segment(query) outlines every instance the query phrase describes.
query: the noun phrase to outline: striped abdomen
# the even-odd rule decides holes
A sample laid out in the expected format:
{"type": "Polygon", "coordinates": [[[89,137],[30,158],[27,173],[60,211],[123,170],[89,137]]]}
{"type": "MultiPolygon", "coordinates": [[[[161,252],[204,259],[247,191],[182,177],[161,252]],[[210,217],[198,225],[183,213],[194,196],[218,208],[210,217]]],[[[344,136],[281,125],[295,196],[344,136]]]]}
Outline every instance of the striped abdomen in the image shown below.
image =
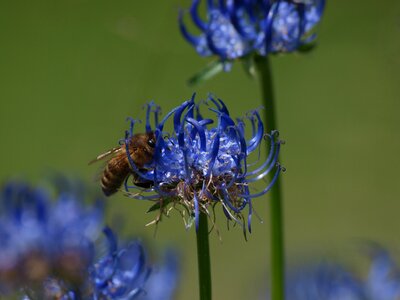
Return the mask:
{"type": "Polygon", "coordinates": [[[109,160],[104,170],[103,175],[101,179],[101,186],[103,191],[106,196],[109,196],[117,192],[120,187],[123,183],[126,177],[129,175],[130,171],[129,164],[125,153],[122,153],[109,160]]]}

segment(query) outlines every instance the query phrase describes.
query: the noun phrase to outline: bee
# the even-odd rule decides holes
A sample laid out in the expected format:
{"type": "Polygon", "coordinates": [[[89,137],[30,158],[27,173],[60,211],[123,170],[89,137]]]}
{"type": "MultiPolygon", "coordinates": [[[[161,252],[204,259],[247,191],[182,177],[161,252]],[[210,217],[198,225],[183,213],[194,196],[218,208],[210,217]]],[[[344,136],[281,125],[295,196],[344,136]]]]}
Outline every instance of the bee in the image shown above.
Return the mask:
{"type": "MultiPolygon", "coordinates": [[[[128,158],[126,148],[126,144],[124,144],[119,147],[116,147],[100,155],[95,159],[88,163],[90,164],[104,159],[108,159],[100,180],[103,193],[107,196],[111,196],[112,194],[116,193],[126,178],[131,174],[133,179],[133,184],[140,187],[149,188],[153,185],[153,182],[149,180],[145,180],[138,175],[131,167],[128,158]]],[[[128,146],[130,156],[137,167],[142,172],[147,170],[144,166],[152,161],[154,155],[156,140],[154,132],[150,132],[148,133],[139,133],[132,136],[128,146]]]]}

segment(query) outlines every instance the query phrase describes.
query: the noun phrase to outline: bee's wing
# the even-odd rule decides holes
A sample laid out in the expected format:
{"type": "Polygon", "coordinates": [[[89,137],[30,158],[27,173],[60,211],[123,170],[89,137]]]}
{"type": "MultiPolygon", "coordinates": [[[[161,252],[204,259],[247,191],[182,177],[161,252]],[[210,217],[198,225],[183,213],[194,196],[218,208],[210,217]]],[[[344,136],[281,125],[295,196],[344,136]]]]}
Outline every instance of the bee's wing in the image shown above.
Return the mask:
{"type": "Polygon", "coordinates": [[[108,158],[113,155],[114,155],[119,152],[123,150],[122,149],[121,147],[116,147],[109,150],[108,151],[97,156],[96,158],[89,162],[89,166],[90,165],[98,161],[108,158]]]}

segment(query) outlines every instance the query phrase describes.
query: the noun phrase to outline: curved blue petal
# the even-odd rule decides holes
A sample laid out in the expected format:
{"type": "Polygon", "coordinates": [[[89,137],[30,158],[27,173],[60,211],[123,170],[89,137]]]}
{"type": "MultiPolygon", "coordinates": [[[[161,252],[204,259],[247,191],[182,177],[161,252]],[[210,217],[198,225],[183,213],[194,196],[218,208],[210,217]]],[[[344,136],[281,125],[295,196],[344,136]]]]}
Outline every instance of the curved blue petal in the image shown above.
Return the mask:
{"type": "Polygon", "coordinates": [[[270,142],[270,150],[268,156],[266,160],[261,166],[254,170],[250,172],[247,172],[247,176],[251,176],[259,173],[265,168],[272,163],[271,162],[271,161],[274,156],[276,145],[275,141],[275,137],[278,133],[276,130],[271,132],[271,134],[267,135],[264,135],[269,138],[270,142]]]}
{"type": "Polygon", "coordinates": [[[200,138],[200,150],[202,151],[206,151],[206,140],[205,131],[204,129],[199,122],[192,118],[186,118],[186,121],[194,126],[195,132],[195,134],[198,134],[200,138]]]}
{"type": "MultiPolygon", "coordinates": [[[[247,153],[250,153],[257,149],[263,139],[264,129],[263,123],[259,114],[256,110],[253,115],[254,116],[255,115],[258,121],[257,123],[258,125],[257,129],[253,135],[253,136],[247,143],[247,153]]],[[[253,128],[254,128],[254,118],[251,118],[251,120],[253,128]]]]}
{"type": "Polygon", "coordinates": [[[109,248],[109,254],[112,255],[117,251],[118,245],[117,239],[114,233],[111,229],[110,227],[106,226],[103,230],[103,232],[105,235],[107,239],[109,248]]]}
{"type": "Polygon", "coordinates": [[[256,177],[252,178],[248,178],[247,176],[246,181],[249,182],[254,182],[259,180],[265,177],[265,176],[269,174],[273,167],[275,167],[277,162],[278,162],[278,158],[280,150],[280,143],[277,143],[277,147],[276,148],[274,157],[269,165],[269,167],[263,172],[259,174],[256,177]]]}
{"type": "Polygon", "coordinates": [[[192,19],[194,23],[200,30],[205,31],[207,28],[207,24],[203,21],[201,19],[198,14],[200,0],[193,0],[192,4],[190,8],[190,13],[192,17],[192,19]]]}
{"type": "Polygon", "coordinates": [[[274,175],[274,176],[271,181],[266,188],[262,191],[258,193],[249,195],[242,194],[238,195],[242,197],[254,198],[262,196],[266,194],[273,186],[278,178],[279,173],[281,172],[282,168],[281,166],[277,166],[277,170],[274,175]]]}

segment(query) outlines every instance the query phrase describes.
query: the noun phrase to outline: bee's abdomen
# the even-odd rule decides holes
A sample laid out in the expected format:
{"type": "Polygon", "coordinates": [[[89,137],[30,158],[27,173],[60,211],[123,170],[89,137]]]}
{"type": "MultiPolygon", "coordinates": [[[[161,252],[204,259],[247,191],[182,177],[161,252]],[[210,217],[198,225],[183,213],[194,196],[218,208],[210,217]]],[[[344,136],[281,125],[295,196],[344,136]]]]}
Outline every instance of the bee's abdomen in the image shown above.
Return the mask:
{"type": "Polygon", "coordinates": [[[105,168],[103,175],[101,179],[101,185],[103,192],[107,197],[117,192],[120,187],[129,173],[129,167],[127,163],[123,159],[113,158],[108,163],[105,168]]]}

